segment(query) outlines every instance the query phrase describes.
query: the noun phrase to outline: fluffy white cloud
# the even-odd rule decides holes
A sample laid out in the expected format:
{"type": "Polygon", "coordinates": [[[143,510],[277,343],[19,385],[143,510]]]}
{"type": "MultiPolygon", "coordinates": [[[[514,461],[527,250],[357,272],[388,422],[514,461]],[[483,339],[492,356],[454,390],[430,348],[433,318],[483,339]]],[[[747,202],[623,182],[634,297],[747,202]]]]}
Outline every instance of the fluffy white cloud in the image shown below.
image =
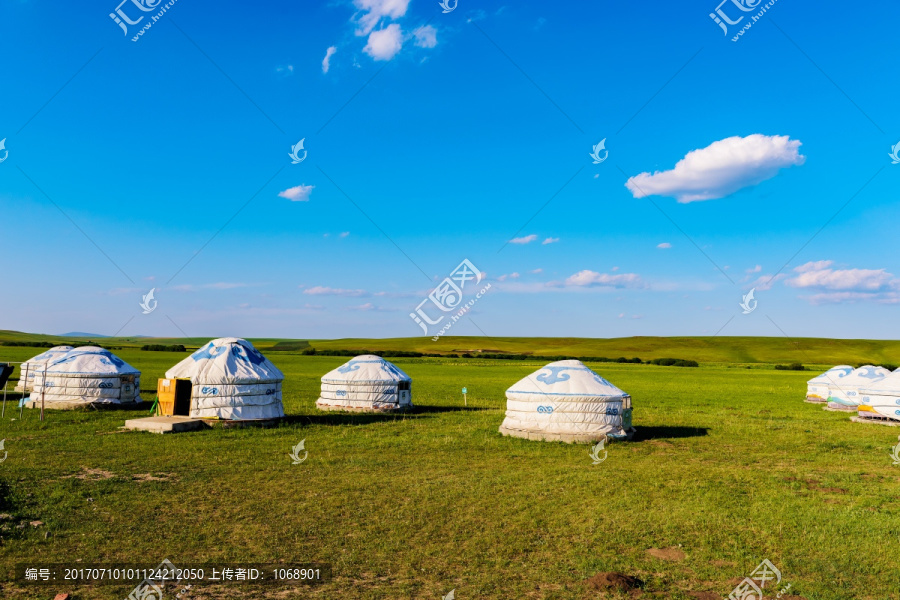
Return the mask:
{"type": "Polygon", "coordinates": [[[560,238],[547,237],[542,243],[542,245],[546,245],[558,242],[560,238]]]}
{"type": "Polygon", "coordinates": [[[794,269],[798,274],[786,281],[787,285],[797,288],[819,288],[824,290],[837,291],[872,292],[882,291],[897,285],[894,276],[883,269],[831,269],[833,261],[820,261],[807,263],[794,269]]]}
{"type": "Polygon", "coordinates": [[[773,177],[783,168],[805,163],[805,156],[799,154],[800,142],[785,136],[768,136],[760,134],[753,134],[743,138],[735,136],[714,142],[705,148],[693,150],[677,163],[673,170],[650,173],[645,172],[627,180],[626,185],[635,198],[657,195],[674,197],[681,203],[722,198],[746,187],[753,186],[773,177]]]}
{"type": "Polygon", "coordinates": [[[538,236],[535,234],[531,234],[529,235],[517,238],[513,238],[509,243],[516,244],[528,244],[538,239],[538,236]]]}
{"type": "Polygon", "coordinates": [[[384,28],[370,33],[367,45],[362,49],[376,61],[383,61],[390,60],[402,49],[403,37],[402,30],[398,24],[391,24],[384,28]]]}
{"type": "Polygon", "coordinates": [[[367,291],[360,289],[349,289],[333,288],[325,286],[314,286],[303,291],[304,294],[311,295],[329,295],[351,297],[364,297],[370,295],[367,291]]]}
{"type": "Polygon", "coordinates": [[[424,48],[433,48],[437,45],[436,30],[433,26],[427,25],[419,28],[414,32],[415,41],[415,45],[424,48]]]}
{"type": "Polygon", "coordinates": [[[612,275],[605,273],[600,273],[589,270],[583,270],[565,279],[566,286],[587,287],[643,287],[643,283],[641,278],[638,274],[632,273],[627,273],[612,275]]]}
{"type": "Polygon", "coordinates": [[[322,69],[323,73],[328,73],[330,66],[330,58],[337,50],[336,46],[331,46],[326,50],[326,54],[322,62],[322,69]]]}
{"type": "Polygon", "coordinates": [[[497,280],[501,282],[506,281],[507,278],[515,280],[520,278],[520,274],[518,272],[514,272],[509,274],[504,274],[497,277],[497,280]]]}
{"type": "Polygon", "coordinates": [[[375,27],[382,18],[397,19],[405,15],[409,4],[409,0],[354,0],[354,4],[362,13],[358,19],[358,27],[356,34],[359,36],[368,35],[375,27]]]}
{"type": "Polygon", "coordinates": [[[278,193],[278,196],[293,201],[308,201],[311,193],[314,188],[314,185],[304,185],[302,184],[297,186],[289,188],[283,191],[278,193]]]}
{"type": "Polygon", "coordinates": [[[349,230],[348,232],[344,232],[340,233],[339,237],[344,238],[348,237],[350,234],[349,230]]]}
{"type": "Polygon", "coordinates": [[[347,310],[356,311],[368,311],[387,312],[391,312],[397,309],[376,306],[372,303],[366,303],[361,305],[355,306],[347,307],[347,310]]]}
{"type": "Polygon", "coordinates": [[[672,243],[665,242],[658,244],[656,247],[659,249],[669,249],[672,247],[672,243]]]}

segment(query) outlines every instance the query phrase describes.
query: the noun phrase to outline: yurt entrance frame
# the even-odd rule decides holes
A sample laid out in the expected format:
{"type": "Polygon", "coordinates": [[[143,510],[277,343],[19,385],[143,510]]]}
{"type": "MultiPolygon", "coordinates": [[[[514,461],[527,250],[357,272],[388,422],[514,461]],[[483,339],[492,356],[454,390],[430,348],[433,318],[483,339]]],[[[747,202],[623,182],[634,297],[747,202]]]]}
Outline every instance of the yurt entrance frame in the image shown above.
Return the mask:
{"type": "Polygon", "coordinates": [[[193,384],[191,380],[187,378],[159,378],[157,394],[159,400],[158,409],[159,414],[163,416],[190,416],[193,384]]]}
{"type": "Polygon", "coordinates": [[[399,381],[397,385],[397,389],[398,405],[407,405],[411,403],[411,381],[399,381]]]}

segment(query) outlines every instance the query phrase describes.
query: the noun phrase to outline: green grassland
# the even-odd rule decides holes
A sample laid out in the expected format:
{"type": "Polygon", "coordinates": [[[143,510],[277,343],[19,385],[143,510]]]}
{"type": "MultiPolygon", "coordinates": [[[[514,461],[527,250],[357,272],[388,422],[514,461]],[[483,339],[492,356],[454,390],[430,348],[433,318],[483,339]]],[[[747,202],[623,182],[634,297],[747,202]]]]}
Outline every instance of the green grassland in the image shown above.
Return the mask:
{"type": "MultiPolygon", "coordinates": [[[[638,337],[599,339],[593,338],[540,338],[444,336],[433,342],[429,337],[410,338],[310,340],[288,340],[269,338],[249,338],[263,352],[282,349],[294,351],[310,346],[319,350],[345,350],[408,351],[443,354],[454,353],[512,353],[533,356],[569,356],[639,357],[643,359],[674,357],[695,360],[702,363],[798,363],[819,365],[900,363],[900,341],[770,337],[638,337]]],[[[137,348],[146,344],[182,344],[189,348],[197,348],[210,338],[121,338],[100,338],[92,340],[108,347],[137,348]]],[[[11,341],[51,342],[61,344],[87,340],[0,330],[0,343],[11,341]]]]}
{"type": "MultiPolygon", "coordinates": [[[[828,600],[897,598],[900,570],[895,554],[900,527],[900,469],[889,456],[900,428],[850,423],[848,416],[802,402],[810,372],[774,371],[770,363],[899,362],[897,342],[752,338],[630,338],[626,340],[447,338],[433,344],[428,340],[311,340],[313,347],[460,352],[474,350],[605,356],[676,357],[701,361],[700,369],[600,362],[589,365],[634,397],[635,440],[610,445],[606,461],[593,465],[587,447],[500,437],[506,388],[544,363],[538,360],[517,361],[440,358],[393,359],[412,377],[415,412],[401,416],[323,413],[314,408],[320,376],[347,359],[268,350],[266,355],[285,372],[284,403],[288,418],[275,428],[215,429],[175,436],[119,431],[125,419],[141,414],[122,410],[50,411],[42,424],[36,411],[7,406],[0,428],[9,458],[0,465],[0,512],[11,516],[0,521],[0,598],[48,599],[58,592],[71,592],[75,600],[126,598],[132,587],[28,588],[11,581],[14,564],[31,559],[53,562],[240,562],[323,562],[333,566],[334,580],[315,588],[194,587],[187,597],[193,600],[245,598],[400,598],[439,599],[455,588],[457,599],[573,599],[635,597],[591,589],[584,581],[599,572],[618,571],[644,580],[643,598],[722,598],[765,557],[774,563],[799,597],[828,600]],[[648,550],[676,547],[685,554],[679,561],[655,558],[648,550]],[[303,439],[309,456],[294,466],[288,452],[303,439]],[[467,410],[459,390],[464,385],[469,389],[467,410]]],[[[138,338],[115,352],[141,371],[145,390],[185,353],[137,351],[143,343],[189,343],[138,338]]],[[[23,360],[37,353],[34,347],[0,347],[0,360],[23,360]]],[[[254,340],[265,352],[280,340],[254,340]]]]}

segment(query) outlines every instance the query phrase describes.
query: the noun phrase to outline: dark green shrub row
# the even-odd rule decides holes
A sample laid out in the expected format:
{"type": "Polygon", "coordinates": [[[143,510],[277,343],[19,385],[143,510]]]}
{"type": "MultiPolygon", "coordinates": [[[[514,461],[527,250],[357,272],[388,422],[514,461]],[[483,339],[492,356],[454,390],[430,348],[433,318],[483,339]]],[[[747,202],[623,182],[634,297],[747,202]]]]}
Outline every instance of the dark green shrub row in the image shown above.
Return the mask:
{"type": "Polygon", "coordinates": [[[145,351],[157,351],[180,352],[187,352],[186,347],[180,344],[172,345],[150,344],[141,347],[140,350],[145,351]]]}

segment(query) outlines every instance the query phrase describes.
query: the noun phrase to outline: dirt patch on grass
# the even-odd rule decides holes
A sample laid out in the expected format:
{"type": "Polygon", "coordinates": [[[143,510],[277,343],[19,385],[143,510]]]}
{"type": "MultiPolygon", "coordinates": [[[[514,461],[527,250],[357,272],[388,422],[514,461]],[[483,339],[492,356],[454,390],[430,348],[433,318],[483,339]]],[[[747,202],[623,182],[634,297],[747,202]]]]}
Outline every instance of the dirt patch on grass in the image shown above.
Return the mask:
{"type": "Polygon", "coordinates": [[[848,492],[846,489],[834,487],[823,487],[819,485],[819,480],[809,479],[805,481],[805,482],[810,490],[828,493],[846,494],[848,492]]]}
{"type": "Polygon", "coordinates": [[[679,547],[669,547],[660,549],[656,548],[651,548],[646,551],[649,555],[662,560],[673,561],[680,561],[685,559],[686,555],[679,547]]]}
{"type": "Polygon", "coordinates": [[[732,567],[736,566],[736,563],[732,561],[722,560],[716,560],[711,561],[712,565],[720,567],[732,567]]]}
{"type": "Polygon", "coordinates": [[[155,474],[147,473],[141,473],[132,475],[132,479],[136,481],[172,481],[175,477],[175,475],[171,473],[159,473],[155,474]]]}
{"type": "Polygon", "coordinates": [[[696,591],[692,592],[688,592],[688,595],[699,600],[721,600],[722,598],[721,594],[717,594],[713,592],[705,591],[696,591]]]}
{"type": "Polygon", "coordinates": [[[62,478],[75,478],[83,480],[96,481],[110,479],[116,476],[114,473],[100,469],[93,469],[85,467],[82,467],[82,472],[67,476],[63,476],[62,478]]]}
{"type": "Polygon", "coordinates": [[[849,491],[843,488],[831,487],[823,487],[819,485],[821,481],[814,479],[808,479],[802,480],[796,477],[785,477],[783,481],[792,482],[800,481],[805,484],[809,490],[827,493],[845,494],[849,491]]]}
{"type": "Polygon", "coordinates": [[[594,589],[603,591],[612,590],[617,590],[626,592],[639,589],[643,586],[644,582],[638,578],[620,573],[614,572],[603,572],[597,574],[586,580],[587,585],[594,589]]]}

